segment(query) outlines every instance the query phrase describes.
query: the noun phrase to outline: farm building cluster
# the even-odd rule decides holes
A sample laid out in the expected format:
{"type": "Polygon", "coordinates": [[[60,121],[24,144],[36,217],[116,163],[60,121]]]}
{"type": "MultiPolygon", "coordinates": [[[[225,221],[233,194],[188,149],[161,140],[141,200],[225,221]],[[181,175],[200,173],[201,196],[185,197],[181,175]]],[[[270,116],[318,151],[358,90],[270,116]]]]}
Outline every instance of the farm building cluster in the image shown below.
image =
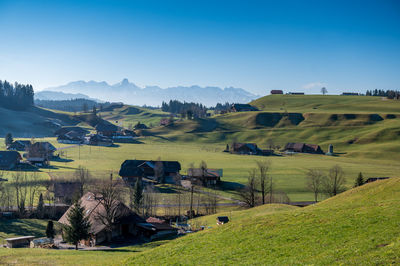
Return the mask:
{"type": "Polygon", "coordinates": [[[213,169],[189,168],[186,175],[180,175],[181,165],[178,161],[169,161],[137,160],[127,160],[122,163],[119,174],[125,182],[131,185],[134,185],[137,179],[143,180],[145,182],[156,182],[180,185],[185,184],[185,186],[190,185],[213,186],[219,184],[223,173],[222,169],[213,169]]]}
{"type": "MultiPolygon", "coordinates": [[[[256,143],[241,143],[235,142],[230,145],[228,143],[224,152],[228,152],[232,154],[247,155],[251,155],[266,156],[275,155],[274,149],[262,149],[258,147],[256,143]]],[[[334,155],[333,148],[332,144],[329,145],[328,151],[326,154],[318,144],[297,143],[287,143],[284,148],[280,152],[287,154],[300,153],[319,154],[334,155]]]]}
{"type": "Polygon", "coordinates": [[[92,134],[87,130],[80,127],[64,127],[56,131],[55,134],[59,143],[68,144],[82,144],[100,146],[112,146],[116,142],[132,142],[139,136],[132,130],[124,129],[114,125],[110,123],[106,124],[105,123],[101,123],[95,126],[96,133],[92,134]]]}

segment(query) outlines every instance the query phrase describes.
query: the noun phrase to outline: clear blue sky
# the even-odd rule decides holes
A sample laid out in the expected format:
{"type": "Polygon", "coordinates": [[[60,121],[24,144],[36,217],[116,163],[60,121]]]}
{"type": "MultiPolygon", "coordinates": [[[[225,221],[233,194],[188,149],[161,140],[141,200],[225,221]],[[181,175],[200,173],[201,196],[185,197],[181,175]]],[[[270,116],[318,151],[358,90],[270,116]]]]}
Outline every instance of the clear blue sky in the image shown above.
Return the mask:
{"type": "Polygon", "coordinates": [[[271,89],[282,89],[292,91],[318,92],[321,86],[326,86],[331,93],[343,91],[362,91],[375,88],[390,89],[400,89],[400,1],[338,1],[245,1],[190,0],[182,1],[36,1],[0,0],[0,79],[34,84],[36,90],[77,80],[94,80],[115,83],[125,77],[140,86],[153,85],[164,87],[180,85],[201,85],[241,87],[257,94],[266,94],[271,89]]]}

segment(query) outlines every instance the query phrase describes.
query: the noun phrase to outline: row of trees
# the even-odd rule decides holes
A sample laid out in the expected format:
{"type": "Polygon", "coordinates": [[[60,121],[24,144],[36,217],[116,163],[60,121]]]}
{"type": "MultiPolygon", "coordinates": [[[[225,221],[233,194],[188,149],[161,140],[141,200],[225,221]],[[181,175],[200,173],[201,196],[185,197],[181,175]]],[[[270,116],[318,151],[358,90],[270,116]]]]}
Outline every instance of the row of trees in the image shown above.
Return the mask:
{"type": "Polygon", "coordinates": [[[206,117],[207,113],[207,109],[204,105],[196,103],[190,102],[191,103],[185,102],[181,102],[177,100],[170,100],[169,103],[163,102],[162,103],[161,110],[165,112],[168,112],[174,114],[179,114],[184,118],[190,119],[195,118],[201,118],[206,117]]]}
{"type": "MultiPolygon", "coordinates": [[[[285,203],[289,202],[289,199],[285,193],[279,192],[274,190],[274,185],[272,175],[269,174],[271,163],[268,161],[257,161],[256,164],[257,167],[250,170],[247,183],[245,187],[239,190],[239,195],[244,203],[249,207],[253,207],[261,204],[272,203],[285,203]]],[[[307,171],[306,178],[306,188],[313,192],[315,201],[318,201],[321,193],[330,196],[334,196],[344,191],[346,180],[344,171],[339,165],[335,165],[326,173],[319,169],[314,168],[307,171]]],[[[355,186],[358,186],[364,183],[361,172],[358,178],[357,178],[355,186]]]]}
{"type": "Polygon", "coordinates": [[[380,90],[376,89],[374,90],[367,90],[365,95],[368,96],[377,96],[386,97],[390,99],[400,99],[400,91],[396,90],[380,90]]]}
{"type": "Polygon", "coordinates": [[[27,85],[16,83],[12,84],[6,81],[0,81],[0,107],[15,110],[24,110],[34,105],[34,91],[32,85],[27,84],[27,85]]]}
{"type": "Polygon", "coordinates": [[[269,174],[271,163],[270,161],[256,161],[256,167],[250,170],[248,174],[248,179],[247,183],[245,187],[239,190],[239,195],[244,203],[249,207],[253,207],[261,204],[272,203],[277,200],[274,196],[272,175],[269,174]]]}
{"type": "Polygon", "coordinates": [[[346,183],[345,175],[343,170],[338,164],[330,168],[326,175],[322,170],[314,168],[308,170],[307,175],[307,188],[313,192],[315,201],[318,201],[318,196],[323,193],[329,196],[334,196],[344,191],[345,189],[345,181],[346,183]]]}

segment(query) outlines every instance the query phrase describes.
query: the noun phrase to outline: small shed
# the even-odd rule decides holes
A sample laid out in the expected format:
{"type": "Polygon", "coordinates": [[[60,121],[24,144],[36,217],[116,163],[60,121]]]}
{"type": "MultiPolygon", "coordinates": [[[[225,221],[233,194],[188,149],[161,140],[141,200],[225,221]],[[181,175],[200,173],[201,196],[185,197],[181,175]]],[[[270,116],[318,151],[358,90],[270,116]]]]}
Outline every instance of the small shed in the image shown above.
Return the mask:
{"type": "Polygon", "coordinates": [[[8,238],[4,240],[8,243],[5,245],[9,248],[16,248],[25,247],[29,247],[30,243],[35,237],[36,236],[22,236],[20,237],[8,238]]]}
{"type": "Polygon", "coordinates": [[[229,222],[229,218],[226,216],[218,216],[217,219],[217,225],[222,225],[229,222]]]}

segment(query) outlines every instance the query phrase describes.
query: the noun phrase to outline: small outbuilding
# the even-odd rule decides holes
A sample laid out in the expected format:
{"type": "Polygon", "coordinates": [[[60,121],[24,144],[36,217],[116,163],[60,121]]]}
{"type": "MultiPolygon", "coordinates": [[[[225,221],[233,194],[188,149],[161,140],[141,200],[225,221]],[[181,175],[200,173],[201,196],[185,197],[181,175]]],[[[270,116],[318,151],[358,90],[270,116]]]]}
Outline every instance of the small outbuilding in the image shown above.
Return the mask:
{"type": "Polygon", "coordinates": [[[22,236],[18,237],[10,238],[5,239],[6,243],[6,246],[9,248],[15,248],[28,247],[30,246],[30,242],[36,237],[34,236],[22,236]]]}
{"type": "Polygon", "coordinates": [[[223,173],[223,169],[209,169],[193,168],[189,168],[188,171],[188,177],[191,181],[192,184],[196,184],[208,187],[209,186],[213,186],[218,184],[221,180],[222,175],[223,173]]]}
{"type": "Polygon", "coordinates": [[[217,225],[222,225],[229,222],[229,218],[226,216],[218,216],[217,219],[217,225]]]}

